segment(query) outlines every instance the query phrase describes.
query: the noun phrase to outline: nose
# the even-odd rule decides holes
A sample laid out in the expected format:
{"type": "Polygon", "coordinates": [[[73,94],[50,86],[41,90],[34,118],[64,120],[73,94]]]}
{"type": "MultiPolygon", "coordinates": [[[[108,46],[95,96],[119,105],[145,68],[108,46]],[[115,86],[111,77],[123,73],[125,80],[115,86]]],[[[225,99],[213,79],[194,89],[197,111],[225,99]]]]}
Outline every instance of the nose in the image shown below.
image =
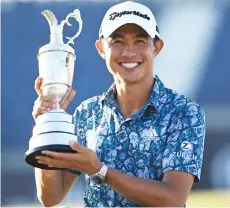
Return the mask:
{"type": "Polygon", "coordinates": [[[129,58],[131,58],[137,56],[137,51],[134,49],[136,48],[131,45],[126,45],[123,49],[121,53],[122,55],[123,56],[129,58]]]}

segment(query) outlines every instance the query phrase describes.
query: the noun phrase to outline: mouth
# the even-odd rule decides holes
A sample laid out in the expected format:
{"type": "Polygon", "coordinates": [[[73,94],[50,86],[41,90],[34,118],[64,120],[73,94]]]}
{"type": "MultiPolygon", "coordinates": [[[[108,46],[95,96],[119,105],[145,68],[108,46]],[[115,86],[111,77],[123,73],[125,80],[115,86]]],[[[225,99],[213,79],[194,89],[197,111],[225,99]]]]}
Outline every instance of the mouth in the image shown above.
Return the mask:
{"type": "Polygon", "coordinates": [[[131,70],[136,68],[143,62],[122,62],[118,64],[120,65],[120,66],[126,69],[131,70]]]}

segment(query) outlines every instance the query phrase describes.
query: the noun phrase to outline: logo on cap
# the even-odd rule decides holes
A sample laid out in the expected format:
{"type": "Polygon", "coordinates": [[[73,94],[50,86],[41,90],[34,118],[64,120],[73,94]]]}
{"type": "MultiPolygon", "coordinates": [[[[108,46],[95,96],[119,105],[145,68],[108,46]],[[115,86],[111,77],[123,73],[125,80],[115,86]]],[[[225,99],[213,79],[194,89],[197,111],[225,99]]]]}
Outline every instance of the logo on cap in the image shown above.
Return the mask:
{"type": "Polygon", "coordinates": [[[109,20],[113,20],[118,17],[120,17],[124,15],[135,15],[143,18],[147,20],[150,20],[150,18],[147,14],[143,14],[137,11],[125,11],[121,12],[115,12],[109,15],[110,19],[109,17],[109,20]]]}

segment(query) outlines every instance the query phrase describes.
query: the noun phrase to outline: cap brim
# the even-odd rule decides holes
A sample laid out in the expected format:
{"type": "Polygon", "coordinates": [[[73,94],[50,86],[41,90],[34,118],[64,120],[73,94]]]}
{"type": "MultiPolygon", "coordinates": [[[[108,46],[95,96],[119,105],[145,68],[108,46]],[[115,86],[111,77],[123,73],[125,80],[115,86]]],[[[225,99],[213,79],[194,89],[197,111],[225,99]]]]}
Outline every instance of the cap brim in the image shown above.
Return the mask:
{"type": "Polygon", "coordinates": [[[159,33],[156,29],[157,26],[154,28],[145,27],[145,25],[141,24],[136,21],[132,20],[130,20],[126,21],[118,22],[120,23],[113,26],[115,27],[112,27],[109,29],[108,30],[104,29],[103,36],[105,38],[109,37],[112,33],[122,26],[128,24],[135,24],[139,26],[146,31],[146,32],[150,37],[155,38],[153,37],[158,36],[160,39],[160,35],[159,33]]]}

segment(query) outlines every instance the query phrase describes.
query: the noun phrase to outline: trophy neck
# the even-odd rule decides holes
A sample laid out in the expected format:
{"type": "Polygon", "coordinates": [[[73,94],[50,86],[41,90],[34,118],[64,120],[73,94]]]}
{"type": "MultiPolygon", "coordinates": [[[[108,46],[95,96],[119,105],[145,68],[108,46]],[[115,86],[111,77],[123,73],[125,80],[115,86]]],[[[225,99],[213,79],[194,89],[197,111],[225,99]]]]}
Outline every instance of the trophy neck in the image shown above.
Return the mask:
{"type": "Polygon", "coordinates": [[[51,33],[50,36],[50,43],[53,44],[63,44],[63,37],[62,33],[63,29],[63,25],[56,25],[50,28],[51,33]]]}
{"type": "Polygon", "coordinates": [[[43,16],[45,17],[49,24],[50,30],[50,43],[53,44],[53,43],[58,44],[63,44],[63,37],[62,32],[63,34],[63,29],[65,22],[66,21],[62,21],[61,24],[58,24],[58,22],[55,16],[52,12],[48,10],[44,10],[42,13],[43,16]]]}

